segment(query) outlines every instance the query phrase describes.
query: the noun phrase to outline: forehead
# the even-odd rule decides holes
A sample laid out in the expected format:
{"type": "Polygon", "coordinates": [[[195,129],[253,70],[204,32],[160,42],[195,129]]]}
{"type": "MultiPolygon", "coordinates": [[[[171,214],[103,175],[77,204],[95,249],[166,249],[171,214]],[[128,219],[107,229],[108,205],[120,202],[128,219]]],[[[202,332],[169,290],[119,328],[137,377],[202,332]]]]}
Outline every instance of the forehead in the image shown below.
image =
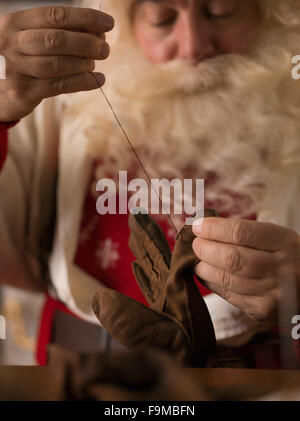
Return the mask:
{"type": "MultiPolygon", "coordinates": [[[[213,1],[211,0],[137,0],[136,4],[156,4],[168,6],[172,6],[178,8],[178,7],[183,8],[187,8],[193,4],[197,3],[201,5],[205,3],[213,1]]],[[[226,3],[233,0],[218,0],[219,2],[227,4],[226,3]]],[[[242,1],[247,1],[245,0],[239,0],[242,1]]]]}
{"type": "MultiPolygon", "coordinates": [[[[190,2],[190,0],[138,0],[139,5],[140,4],[145,3],[152,3],[169,5],[178,6],[187,6],[190,2]]],[[[201,1],[203,0],[199,0],[197,1],[201,1]]]]}

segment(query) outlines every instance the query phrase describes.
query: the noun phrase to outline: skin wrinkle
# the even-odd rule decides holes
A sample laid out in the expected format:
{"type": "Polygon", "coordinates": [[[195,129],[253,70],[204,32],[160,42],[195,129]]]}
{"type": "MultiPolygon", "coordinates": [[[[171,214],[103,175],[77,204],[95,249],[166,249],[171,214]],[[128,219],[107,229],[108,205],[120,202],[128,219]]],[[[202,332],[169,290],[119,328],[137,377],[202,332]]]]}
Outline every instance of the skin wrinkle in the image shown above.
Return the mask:
{"type": "MultiPolygon", "coordinates": [[[[296,1],[266,0],[259,8],[264,11],[261,20],[264,24],[247,54],[230,54],[231,48],[212,60],[202,59],[199,50],[184,58],[176,56],[177,43],[183,41],[176,31],[153,41],[155,46],[160,45],[160,54],[150,60],[138,39],[132,37],[132,29],[125,4],[122,10],[118,10],[117,1],[112,0],[109,4],[118,12],[119,30],[109,71],[113,74],[110,86],[105,87],[123,112],[124,118],[139,150],[146,150],[154,177],[169,174],[175,177],[189,167],[195,168],[195,174],[200,177],[206,171],[222,171],[218,186],[208,191],[211,201],[227,193],[222,188],[230,186],[231,190],[251,197],[250,203],[243,204],[233,216],[241,217],[251,210],[259,215],[263,214],[264,220],[279,220],[276,214],[278,191],[286,192],[286,175],[295,174],[300,155],[299,140],[300,126],[298,120],[300,95],[296,85],[290,79],[290,58],[295,46],[299,44],[299,36],[290,18],[297,5],[296,1]],[[162,42],[170,39],[176,43],[173,51],[162,48],[162,42]],[[122,66],[122,72],[112,72],[122,66]],[[193,61],[199,60],[197,65],[191,65],[193,61]],[[127,103],[131,113],[125,111],[127,103]]],[[[129,154],[119,147],[118,135],[99,122],[96,134],[91,133],[91,149],[99,154],[107,153],[116,159],[116,167],[126,168],[131,161],[129,154]],[[99,142],[99,133],[103,127],[101,138],[99,142]]],[[[248,247],[256,250],[262,256],[261,250],[273,256],[274,248],[289,255],[288,266],[295,266],[295,259],[280,240],[282,231],[277,224],[263,226],[255,221],[255,239],[248,247]]],[[[268,301],[257,300],[257,294],[253,289],[251,296],[246,298],[232,292],[230,302],[246,312],[250,311],[260,319],[263,307],[268,310],[273,308],[268,301]]],[[[233,241],[228,220],[220,220],[219,233],[229,234],[216,239],[212,232],[207,240],[229,244],[233,241]]],[[[86,122],[81,114],[77,123],[83,122],[83,128],[97,116],[96,110],[86,103],[85,116],[86,122]]],[[[268,269],[259,280],[266,288],[270,286],[271,281],[268,269]]],[[[97,179],[105,175],[105,165],[97,169],[97,179]]],[[[272,276],[274,283],[274,297],[278,297],[277,278],[272,276]]],[[[213,273],[205,282],[213,291],[213,273]]],[[[203,28],[192,33],[196,42],[203,28]]],[[[231,39],[245,41],[246,37],[239,34],[231,39]]],[[[180,29],[187,30],[186,20],[182,20],[180,29]]],[[[287,238],[293,235],[284,228],[287,238]]],[[[282,274],[287,272],[281,263],[282,274]]],[[[248,254],[247,245],[236,244],[244,247],[248,254]]],[[[145,7],[149,1],[138,6],[145,7]]],[[[231,42],[229,47],[238,47],[231,42]]],[[[234,28],[228,28],[231,35],[234,28]]]]}
{"type": "Polygon", "coordinates": [[[259,25],[259,14],[256,0],[247,0],[240,4],[235,0],[218,0],[209,2],[201,0],[165,1],[154,1],[145,0],[136,4],[133,16],[133,24],[136,38],[141,49],[148,59],[155,63],[162,63],[177,58],[182,59],[194,65],[205,59],[228,53],[242,53],[247,47],[254,30],[259,25]],[[154,20],[156,15],[157,26],[154,20]],[[159,15],[162,22],[159,24],[159,15]]]}

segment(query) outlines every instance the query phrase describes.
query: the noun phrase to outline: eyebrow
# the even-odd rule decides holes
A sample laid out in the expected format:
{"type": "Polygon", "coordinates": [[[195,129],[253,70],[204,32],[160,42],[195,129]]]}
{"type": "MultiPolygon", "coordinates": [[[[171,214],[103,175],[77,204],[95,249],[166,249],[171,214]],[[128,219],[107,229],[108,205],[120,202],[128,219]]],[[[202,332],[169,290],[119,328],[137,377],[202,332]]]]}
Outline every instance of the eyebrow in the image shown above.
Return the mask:
{"type": "Polygon", "coordinates": [[[171,3],[174,1],[170,0],[138,0],[139,5],[140,4],[146,2],[161,3],[171,3]]]}

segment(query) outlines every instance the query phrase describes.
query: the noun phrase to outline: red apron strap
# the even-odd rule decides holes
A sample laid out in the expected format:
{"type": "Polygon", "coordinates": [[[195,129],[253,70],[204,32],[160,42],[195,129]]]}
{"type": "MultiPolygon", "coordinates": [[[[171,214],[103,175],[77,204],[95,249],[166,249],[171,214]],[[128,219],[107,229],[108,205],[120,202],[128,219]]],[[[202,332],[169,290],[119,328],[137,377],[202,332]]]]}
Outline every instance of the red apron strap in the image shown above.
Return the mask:
{"type": "Polygon", "coordinates": [[[39,365],[44,366],[47,364],[47,347],[51,340],[51,330],[53,322],[54,315],[57,310],[59,310],[72,315],[76,317],[63,303],[53,298],[47,294],[44,306],[42,311],[40,323],[39,327],[38,340],[36,352],[36,358],[39,365]]]}

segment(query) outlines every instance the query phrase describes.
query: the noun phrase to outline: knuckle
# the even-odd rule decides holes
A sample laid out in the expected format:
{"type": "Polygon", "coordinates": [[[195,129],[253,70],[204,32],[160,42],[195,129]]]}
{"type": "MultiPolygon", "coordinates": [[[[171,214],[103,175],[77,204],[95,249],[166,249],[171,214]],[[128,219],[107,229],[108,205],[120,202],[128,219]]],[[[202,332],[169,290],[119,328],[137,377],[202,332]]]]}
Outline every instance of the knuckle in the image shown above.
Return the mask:
{"type": "Polygon", "coordinates": [[[9,90],[10,96],[16,100],[19,100],[24,98],[25,94],[25,90],[23,85],[15,81],[13,81],[10,86],[9,90]]]}
{"type": "Polygon", "coordinates": [[[4,32],[8,30],[13,24],[14,19],[14,15],[13,13],[10,13],[3,15],[0,20],[0,28],[1,32],[4,31],[4,32]]]}
{"type": "Polygon", "coordinates": [[[66,26],[68,20],[69,12],[67,8],[63,6],[52,6],[48,7],[45,7],[44,12],[47,20],[51,26],[59,27],[63,27],[66,26]]]}
{"type": "Polygon", "coordinates": [[[78,73],[80,69],[80,73],[83,72],[93,72],[95,69],[96,68],[95,61],[91,59],[83,59],[83,60],[79,62],[77,68],[78,66],[78,73]]]}
{"type": "Polygon", "coordinates": [[[106,42],[102,42],[99,49],[100,53],[100,57],[104,59],[108,57],[110,54],[110,47],[108,43],[106,42]]]}
{"type": "MultiPolygon", "coordinates": [[[[5,37],[2,37],[0,34],[0,53],[3,53],[6,48],[7,42],[5,37]]],[[[0,29],[0,33],[1,35],[1,31],[0,29]]]]}
{"type": "Polygon", "coordinates": [[[9,15],[4,15],[0,20],[0,51],[3,52],[10,43],[11,38],[13,38],[12,36],[8,36],[8,30],[10,23],[9,25],[8,20],[10,21],[11,17],[10,19],[9,15]]]}
{"type": "Polygon", "coordinates": [[[237,272],[241,271],[244,265],[244,260],[240,252],[237,250],[233,248],[231,248],[231,249],[225,256],[225,267],[229,269],[232,272],[237,272]]]}
{"type": "Polygon", "coordinates": [[[224,300],[229,301],[231,297],[231,291],[229,289],[221,288],[220,296],[224,299],[224,300]]]}
{"type": "Polygon", "coordinates": [[[20,32],[16,32],[9,34],[7,32],[2,34],[0,29],[0,48],[2,52],[5,52],[9,53],[13,50],[16,50],[18,46],[20,36],[20,32]]]}
{"type": "Polygon", "coordinates": [[[96,66],[95,61],[93,60],[89,60],[88,65],[88,71],[92,71],[93,72],[95,70],[96,66]]]}
{"type": "Polygon", "coordinates": [[[274,265],[276,270],[277,270],[285,264],[289,257],[289,254],[287,250],[282,250],[277,252],[273,254],[274,258],[274,265]]]}
{"type": "Polygon", "coordinates": [[[234,223],[232,230],[232,238],[234,243],[239,244],[243,244],[248,243],[252,236],[252,233],[250,227],[242,221],[238,221],[234,223]]]}
{"type": "Polygon", "coordinates": [[[51,57],[51,69],[54,75],[58,75],[62,74],[64,65],[63,61],[63,57],[59,56],[53,56],[55,57],[51,57]]]}
{"type": "Polygon", "coordinates": [[[276,312],[276,302],[274,298],[273,297],[269,297],[265,299],[264,299],[257,308],[253,310],[250,316],[258,322],[264,323],[269,321],[270,320],[274,319],[276,312]]]}
{"type": "Polygon", "coordinates": [[[294,231],[290,231],[288,236],[287,243],[287,248],[293,252],[299,253],[300,245],[300,239],[299,235],[295,232],[294,231]]]}
{"type": "Polygon", "coordinates": [[[9,52],[10,49],[14,50],[15,49],[12,41],[14,38],[15,37],[11,37],[11,39],[7,39],[6,37],[2,37],[0,34],[0,54],[9,54],[10,50],[9,52]]]}
{"type": "Polygon", "coordinates": [[[36,37],[34,31],[20,31],[10,38],[10,47],[15,50],[23,51],[24,50],[24,46],[31,46],[36,43],[36,37]]]}
{"type": "Polygon", "coordinates": [[[291,261],[287,255],[285,259],[283,255],[277,266],[276,271],[276,276],[281,282],[288,281],[296,281],[298,277],[299,271],[298,265],[291,261]]]}
{"type": "Polygon", "coordinates": [[[49,62],[47,59],[43,58],[33,57],[35,58],[32,58],[30,65],[31,76],[38,78],[48,77],[49,71],[49,62]]]}
{"type": "Polygon", "coordinates": [[[48,51],[56,51],[62,45],[63,41],[63,34],[62,32],[58,32],[54,30],[50,30],[45,32],[44,41],[45,49],[48,51]]]}
{"type": "Polygon", "coordinates": [[[230,289],[231,283],[231,277],[230,273],[225,270],[220,270],[218,276],[218,283],[221,285],[222,289],[226,290],[230,289]]]}
{"type": "Polygon", "coordinates": [[[30,43],[31,41],[25,31],[19,31],[21,32],[17,32],[10,40],[10,45],[12,49],[16,50],[25,43],[30,43]]]}
{"type": "Polygon", "coordinates": [[[96,64],[95,66],[95,61],[92,59],[78,59],[78,61],[76,61],[76,68],[78,71],[78,73],[86,72],[90,72],[95,70],[96,64]]]}
{"type": "Polygon", "coordinates": [[[201,260],[202,256],[201,255],[201,248],[199,242],[200,240],[196,237],[193,241],[192,247],[194,252],[197,257],[201,260]]]}
{"type": "Polygon", "coordinates": [[[54,93],[64,92],[65,91],[69,88],[71,80],[69,77],[66,77],[62,78],[54,79],[49,82],[50,86],[50,90],[54,93]]]}

